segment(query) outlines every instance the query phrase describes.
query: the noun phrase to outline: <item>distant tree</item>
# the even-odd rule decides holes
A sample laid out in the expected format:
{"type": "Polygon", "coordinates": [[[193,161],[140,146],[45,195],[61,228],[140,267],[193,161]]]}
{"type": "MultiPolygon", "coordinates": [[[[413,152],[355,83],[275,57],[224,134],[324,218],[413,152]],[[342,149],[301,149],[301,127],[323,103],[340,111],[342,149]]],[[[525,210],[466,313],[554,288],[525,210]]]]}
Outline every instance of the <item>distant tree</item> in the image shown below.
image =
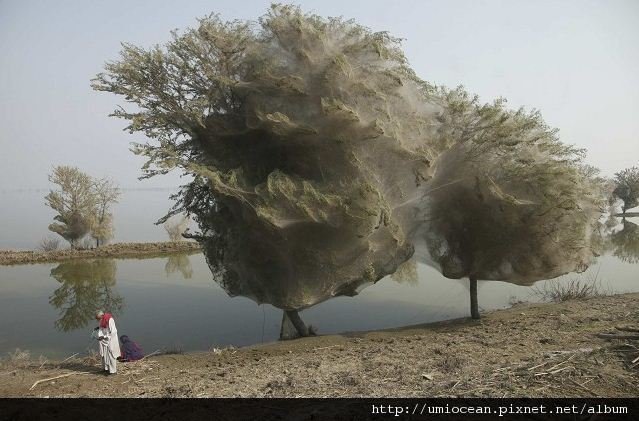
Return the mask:
{"type": "Polygon", "coordinates": [[[114,181],[108,178],[95,179],[75,167],[67,166],[57,166],[49,177],[50,181],[60,187],[57,191],[52,190],[45,198],[47,205],[59,213],[53,218],[60,223],[54,223],[49,226],[50,230],[60,235],[71,244],[71,248],[77,248],[80,244],[80,240],[88,234],[95,240],[98,247],[113,237],[113,216],[110,209],[113,204],[118,202],[121,193],[114,181]]]}
{"type": "Polygon", "coordinates": [[[48,237],[42,239],[38,247],[40,250],[45,251],[53,251],[59,249],[60,245],[60,241],[59,238],[57,238],[48,237]]]}
{"type": "Polygon", "coordinates": [[[639,205],[639,167],[631,167],[615,174],[615,180],[616,186],[613,192],[614,196],[623,201],[622,209],[622,213],[626,213],[626,211],[639,205]]]}
{"type": "Polygon", "coordinates": [[[113,216],[110,210],[111,205],[117,203],[121,193],[119,188],[114,181],[108,178],[103,178],[94,182],[94,187],[95,205],[93,223],[91,230],[91,236],[95,239],[97,248],[113,238],[113,216]]]}
{"type": "Polygon", "coordinates": [[[54,218],[57,222],[49,225],[49,230],[58,234],[70,243],[71,248],[76,248],[79,240],[89,233],[93,223],[95,204],[94,184],[92,178],[75,167],[67,166],[56,166],[48,180],[58,186],[59,190],[51,190],[45,198],[46,204],[58,213],[54,218]]]}
{"type": "Polygon", "coordinates": [[[184,215],[180,217],[174,217],[168,220],[164,223],[164,227],[171,241],[175,242],[184,240],[184,238],[182,235],[188,227],[190,220],[188,216],[184,215]]]}

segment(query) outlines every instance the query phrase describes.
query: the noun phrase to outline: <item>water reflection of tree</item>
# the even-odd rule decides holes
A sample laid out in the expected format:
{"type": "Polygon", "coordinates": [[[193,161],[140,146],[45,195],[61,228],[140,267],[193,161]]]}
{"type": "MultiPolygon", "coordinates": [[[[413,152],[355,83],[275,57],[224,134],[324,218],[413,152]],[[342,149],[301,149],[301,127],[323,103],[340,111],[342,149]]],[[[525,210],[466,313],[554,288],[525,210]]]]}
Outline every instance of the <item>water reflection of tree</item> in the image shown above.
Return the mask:
{"type": "Polygon", "coordinates": [[[172,274],[176,272],[180,272],[185,279],[189,279],[192,277],[193,271],[188,254],[181,253],[183,254],[173,254],[169,255],[167,261],[165,265],[165,272],[167,275],[172,274]]]}
{"type": "Polygon", "coordinates": [[[124,300],[114,289],[116,282],[116,263],[114,259],[93,259],[91,260],[71,261],[62,263],[52,269],[50,275],[62,284],[49,298],[49,303],[60,311],[60,318],[55,322],[55,326],[58,330],[67,331],[85,327],[93,318],[96,309],[102,309],[116,314],[123,308],[124,300]]]}
{"type": "Polygon", "coordinates": [[[612,247],[612,254],[625,262],[634,263],[639,263],[639,226],[624,219],[623,222],[623,229],[619,231],[612,233],[610,237],[610,243],[612,247]]]}

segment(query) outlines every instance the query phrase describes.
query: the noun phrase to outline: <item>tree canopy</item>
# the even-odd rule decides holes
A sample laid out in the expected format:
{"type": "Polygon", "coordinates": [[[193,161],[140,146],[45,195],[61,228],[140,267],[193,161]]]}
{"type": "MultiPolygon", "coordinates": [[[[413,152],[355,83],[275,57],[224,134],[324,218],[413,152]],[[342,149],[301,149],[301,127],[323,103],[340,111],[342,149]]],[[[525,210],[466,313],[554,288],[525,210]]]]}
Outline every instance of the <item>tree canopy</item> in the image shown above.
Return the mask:
{"type": "Polygon", "coordinates": [[[76,247],[79,240],[83,238],[91,229],[95,200],[92,178],[75,167],[65,166],[56,166],[49,177],[49,181],[59,186],[59,190],[51,191],[45,198],[46,204],[58,213],[54,218],[57,222],[49,225],[49,230],[58,234],[70,243],[72,248],[76,247]]]}
{"type": "Polygon", "coordinates": [[[124,43],[119,60],[110,62],[93,81],[93,89],[120,94],[131,106],[117,109],[112,115],[128,120],[128,131],[145,135],[149,141],[133,145],[134,152],[147,157],[142,177],[150,177],[176,169],[193,177],[174,197],[176,204],[166,217],[182,212],[192,215],[201,232],[194,235],[201,243],[215,277],[231,295],[245,295],[284,309],[302,309],[336,295],[355,295],[361,287],[393,273],[414,254],[420,262],[434,264],[448,277],[478,276],[482,278],[529,281],[581,269],[593,257],[592,237],[600,206],[595,179],[581,163],[584,152],[560,142],[556,131],[546,126],[538,111],[507,110],[503,98],[485,105],[461,88],[452,90],[426,83],[413,72],[401,49],[400,40],[385,32],[374,32],[352,21],[306,14],[297,7],[273,5],[257,24],[242,21],[224,22],[216,14],[199,20],[198,28],[173,33],[167,45],[145,49],[124,43]]]}
{"type": "Polygon", "coordinates": [[[96,179],[71,166],[55,166],[48,180],[59,188],[51,191],[45,197],[45,204],[50,207],[58,213],[54,218],[57,222],[49,225],[49,230],[58,234],[68,241],[72,248],[76,248],[82,238],[89,234],[96,240],[96,245],[99,246],[110,239],[113,235],[112,214],[109,208],[117,202],[120,195],[120,190],[113,181],[107,178],[101,179],[96,179]]]}

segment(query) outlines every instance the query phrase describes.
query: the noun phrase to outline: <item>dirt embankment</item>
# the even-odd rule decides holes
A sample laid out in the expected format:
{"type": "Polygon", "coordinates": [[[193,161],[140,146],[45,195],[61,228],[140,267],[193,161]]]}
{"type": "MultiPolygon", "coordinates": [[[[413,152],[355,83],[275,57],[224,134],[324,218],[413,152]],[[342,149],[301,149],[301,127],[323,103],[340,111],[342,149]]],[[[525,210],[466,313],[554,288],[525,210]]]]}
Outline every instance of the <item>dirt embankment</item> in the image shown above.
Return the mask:
{"type": "Polygon", "coordinates": [[[639,295],[635,293],[553,304],[526,304],[484,315],[480,322],[467,319],[383,331],[314,337],[244,348],[171,355],[156,355],[134,363],[118,364],[118,375],[104,376],[95,358],[70,359],[61,363],[20,359],[5,360],[0,370],[0,396],[101,397],[349,397],[353,396],[394,397],[451,397],[455,396],[526,397],[637,397],[639,393],[639,295]],[[600,333],[613,333],[617,339],[599,337],[600,333]]]}
{"type": "Polygon", "coordinates": [[[82,258],[149,258],[174,253],[195,253],[200,251],[201,249],[198,243],[190,241],[174,242],[136,243],[116,243],[92,249],[69,249],[49,251],[0,250],[0,265],[12,265],[38,263],[57,262],[71,259],[82,258]]]}

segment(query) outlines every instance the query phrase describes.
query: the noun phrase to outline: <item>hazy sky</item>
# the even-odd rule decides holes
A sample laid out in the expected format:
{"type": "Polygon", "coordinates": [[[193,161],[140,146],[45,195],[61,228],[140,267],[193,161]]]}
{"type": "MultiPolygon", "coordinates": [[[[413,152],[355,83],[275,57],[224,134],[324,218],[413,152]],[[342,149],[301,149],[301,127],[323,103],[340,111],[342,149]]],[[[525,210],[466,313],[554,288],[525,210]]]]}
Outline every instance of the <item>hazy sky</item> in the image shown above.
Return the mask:
{"type": "MultiPolygon", "coordinates": [[[[539,108],[550,126],[559,127],[562,140],[589,149],[588,161],[608,174],[639,163],[639,1],[514,1],[372,1],[321,0],[295,2],[307,10],[323,15],[351,17],[375,30],[385,30],[405,39],[405,53],[419,76],[431,82],[451,86],[462,84],[488,101],[504,95],[513,107],[539,108]]],[[[194,26],[197,18],[216,11],[225,19],[255,19],[264,13],[270,2],[257,0],[210,1],[54,1],[0,0],[0,189],[48,187],[46,176],[54,164],[72,164],[96,176],[112,175],[123,187],[175,186],[180,182],[176,175],[138,183],[142,160],[128,152],[128,142],[144,140],[121,131],[126,122],[107,117],[121,98],[92,91],[88,83],[106,61],[117,57],[121,41],[147,46],[167,41],[171,29],[194,26]]]]}

